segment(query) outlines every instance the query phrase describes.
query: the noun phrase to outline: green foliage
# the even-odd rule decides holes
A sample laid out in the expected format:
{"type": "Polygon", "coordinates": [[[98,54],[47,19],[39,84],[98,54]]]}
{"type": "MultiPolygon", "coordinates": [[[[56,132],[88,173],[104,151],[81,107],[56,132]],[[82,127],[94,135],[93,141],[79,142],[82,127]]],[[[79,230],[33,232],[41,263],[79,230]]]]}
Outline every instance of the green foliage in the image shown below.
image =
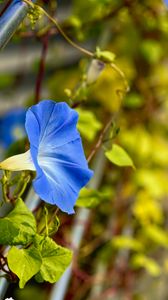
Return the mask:
{"type": "Polygon", "coordinates": [[[130,109],[134,109],[142,107],[144,104],[144,100],[139,94],[135,93],[130,93],[125,97],[124,102],[124,106],[130,108],[130,109]]]}
{"type": "Polygon", "coordinates": [[[107,150],[105,153],[106,157],[113,163],[117,165],[122,167],[127,166],[132,166],[130,167],[135,168],[134,164],[132,160],[125,150],[123,148],[116,144],[113,144],[111,150],[107,150]]]}
{"type": "Polygon", "coordinates": [[[51,238],[38,235],[37,234],[33,242],[33,245],[26,249],[19,249],[13,246],[9,251],[7,257],[9,269],[18,276],[19,280],[19,287],[23,288],[27,281],[35,275],[35,277],[38,282],[47,281],[53,283],[58,280],[69,265],[72,259],[72,252],[68,249],[60,246],[55,243],[51,238]]]}
{"type": "Polygon", "coordinates": [[[136,251],[143,251],[143,247],[144,248],[142,243],[136,239],[131,237],[125,236],[117,236],[112,239],[112,243],[113,247],[117,248],[118,249],[128,249],[136,251]]]}
{"type": "Polygon", "coordinates": [[[155,225],[149,225],[146,227],[144,227],[143,232],[144,230],[144,235],[146,236],[148,240],[150,240],[155,243],[161,246],[168,248],[168,232],[166,232],[161,228],[155,225]]]}
{"type": "Polygon", "coordinates": [[[168,193],[168,186],[167,184],[168,178],[167,174],[161,171],[160,169],[156,168],[155,170],[147,169],[140,169],[136,172],[135,177],[135,181],[137,185],[137,186],[145,188],[152,197],[157,199],[162,197],[166,194],[168,193]]]}
{"type": "Polygon", "coordinates": [[[26,245],[31,242],[36,232],[36,223],[35,219],[33,215],[29,210],[21,199],[18,199],[14,208],[6,217],[0,219],[0,244],[7,245],[26,245]]]}
{"type": "Polygon", "coordinates": [[[98,48],[97,46],[96,51],[94,55],[95,58],[104,62],[105,63],[113,63],[113,62],[115,58],[115,54],[109,51],[101,51],[99,47],[98,48]]]}
{"type": "Polygon", "coordinates": [[[120,4],[121,1],[120,0],[116,1],[108,0],[104,0],[98,1],[100,0],[95,0],[81,1],[79,4],[79,1],[75,0],[73,0],[74,6],[74,13],[81,18],[81,20],[86,22],[91,21],[95,19],[99,19],[100,18],[108,12],[110,7],[112,7],[111,8],[117,4],[120,4]]]}
{"type": "Polygon", "coordinates": [[[163,222],[163,214],[162,209],[160,204],[157,200],[150,196],[148,192],[144,191],[141,191],[137,193],[135,201],[132,207],[132,208],[134,215],[139,222],[144,225],[146,225],[153,222],[157,224],[159,224],[163,222]]]}
{"type": "Polygon", "coordinates": [[[40,253],[42,259],[42,263],[40,267],[39,271],[36,276],[37,281],[41,281],[40,282],[44,280],[49,282],[52,283],[56,282],[61,276],[65,270],[69,265],[72,259],[72,252],[66,248],[60,246],[55,243],[52,239],[48,237],[44,238],[37,235],[35,243],[40,253]]]}
{"type": "Polygon", "coordinates": [[[78,200],[77,199],[76,206],[79,207],[91,208],[95,207],[101,203],[103,199],[104,195],[103,193],[99,192],[96,190],[86,188],[82,188],[84,189],[81,189],[78,200]]]}
{"type": "Polygon", "coordinates": [[[150,275],[155,276],[159,276],[161,273],[161,269],[159,265],[152,259],[142,254],[137,254],[132,257],[131,263],[134,268],[145,268],[147,272],[149,272],[150,275]]]}
{"type": "Polygon", "coordinates": [[[159,62],[159,61],[161,57],[163,52],[161,47],[160,43],[154,40],[144,40],[142,44],[141,45],[141,50],[142,54],[146,60],[150,63],[155,63],[159,62]]]}
{"type": "Polygon", "coordinates": [[[7,258],[9,267],[12,271],[14,273],[18,276],[19,280],[19,287],[23,289],[27,281],[35,275],[40,269],[41,264],[42,260],[40,254],[40,252],[33,246],[31,247],[27,249],[19,249],[15,247],[13,247],[9,250],[7,258]]]}
{"type": "MultiPolygon", "coordinates": [[[[36,221],[34,215],[29,210],[20,197],[16,202],[14,209],[5,217],[0,219],[0,243],[4,245],[19,245],[26,246],[26,248],[19,249],[13,246],[8,252],[7,257],[9,269],[19,277],[19,287],[23,288],[28,280],[32,278],[35,274],[38,281],[47,281],[52,283],[57,281],[71,262],[72,256],[72,252],[66,248],[59,246],[50,238],[46,234],[38,235],[36,229],[36,221]]],[[[56,216],[47,226],[47,233],[51,235],[57,231],[59,226],[59,220],[56,216]]]]}
{"type": "Polygon", "coordinates": [[[77,126],[82,136],[86,138],[89,141],[93,141],[98,131],[102,128],[102,124],[101,123],[95,116],[91,111],[84,110],[80,108],[80,110],[78,107],[77,111],[79,114],[79,121],[77,126]]]}

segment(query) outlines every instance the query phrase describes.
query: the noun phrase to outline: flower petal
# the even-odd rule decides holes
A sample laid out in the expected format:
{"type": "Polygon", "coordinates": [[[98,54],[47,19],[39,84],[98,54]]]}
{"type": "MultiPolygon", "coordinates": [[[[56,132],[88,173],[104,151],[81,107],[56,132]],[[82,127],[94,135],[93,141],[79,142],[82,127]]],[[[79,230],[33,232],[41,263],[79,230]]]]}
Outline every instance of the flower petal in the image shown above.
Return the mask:
{"type": "Polygon", "coordinates": [[[31,170],[35,171],[36,169],[32,160],[31,154],[29,149],[27,152],[21,154],[15,155],[6,159],[0,163],[0,169],[8,170],[13,171],[30,170],[31,170]]]}
{"type": "Polygon", "coordinates": [[[82,147],[80,137],[74,141],[70,142],[65,145],[58,148],[56,153],[49,153],[43,152],[38,155],[38,163],[42,170],[39,177],[34,181],[34,187],[37,193],[41,194],[41,198],[48,202],[48,203],[55,204],[60,207],[64,211],[69,213],[73,213],[73,207],[78,196],[80,190],[90,179],[93,175],[93,171],[89,170],[87,164],[82,147]],[[48,189],[47,193],[43,194],[44,186],[46,186],[45,180],[48,182],[48,189]]]}
{"type": "Polygon", "coordinates": [[[78,119],[78,113],[72,109],[65,103],[61,102],[57,103],[53,101],[49,100],[43,100],[37,105],[32,106],[28,111],[26,117],[26,122],[25,126],[30,142],[33,146],[42,148],[46,145],[51,148],[54,149],[70,141],[74,140],[80,136],[76,128],[76,124],[78,119]]]}
{"type": "Polygon", "coordinates": [[[37,177],[34,181],[33,185],[35,190],[40,197],[47,202],[52,204],[56,204],[59,208],[65,212],[72,213],[74,212],[73,207],[78,196],[80,190],[90,179],[93,173],[88,167],[83,150],[80,136],[76,128],[77,118],[78,120],[78,114],[65,103],[56,103],[52,101],[46,100],[29,109],[26,118],[26,128],[30,142],[31,153],[37,172],[37,177]]]}

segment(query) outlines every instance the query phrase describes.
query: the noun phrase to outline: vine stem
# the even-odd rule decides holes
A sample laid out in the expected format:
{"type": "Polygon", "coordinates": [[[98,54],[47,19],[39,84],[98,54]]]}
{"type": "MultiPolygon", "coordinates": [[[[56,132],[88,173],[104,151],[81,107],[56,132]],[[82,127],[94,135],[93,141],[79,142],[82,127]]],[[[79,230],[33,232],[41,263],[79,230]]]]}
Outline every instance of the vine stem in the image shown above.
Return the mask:
{"type": "Polygon", "coordinates": [[[126,93],[129,92],[130,89],[124,73],[116,64],[112,63],[110,65],[112,69],[113,69],[119,74],[123,81],[124,82],[125,90],[126,93]]]}
{"type": "Polygon", "coordinates": [[[68,37],[59,24],[57,20],[48,14],[41,6],[35,5],[31,2],[28,0],[22,0],[33,8],[38,7],[39,10],[55,25],[57,29],[67,42],[73,46],[75,48],[86,55],[91,56],[89,57],[94,57],[94,54],[90,51],[81,47],[74,42],[68,37]]]}
{"type": "Polygon", "coordinates": [[[103,139],[105,134],[108,130],[112,124],[113,120],[112,122],[112,118],[110,118],[110,119],[106,124],[100,135],[96,144],[89,155],[87,159],[88,163],[89,163],[95,154],[102,144],[103,143],[103,139]]]}
{"type": "Polygon", "coordinates": [[[44,78],[45,68],[46,59],[48,47],[49,39],[48,32],[42,39],[42,47],[41,58],[40,60],[38,72],[36,81],[35,90],[35,96],[34,103],[37,104],[39,102],[40,98],[41,91],[43,79],[44,78]]]}

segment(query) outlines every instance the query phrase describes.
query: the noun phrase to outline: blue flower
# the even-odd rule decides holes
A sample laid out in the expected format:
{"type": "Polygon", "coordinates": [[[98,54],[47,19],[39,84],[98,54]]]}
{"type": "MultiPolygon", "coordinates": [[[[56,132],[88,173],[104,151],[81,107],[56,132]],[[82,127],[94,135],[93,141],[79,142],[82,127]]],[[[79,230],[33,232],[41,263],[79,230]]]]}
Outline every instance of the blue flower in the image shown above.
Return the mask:
{"type": "Polygon", "coordinates": [[[1,144],[3,148],[8,148],[12,143],[25,136],[26,136],[25,128],[24,124],[25,124],[26,113],[26,109],[22,108],[14,108],[9,111],[2,116],[0,118],[0,144],[1,144]]]}
{"type": "Polygon", "coordinates": [[[80,135],[76,128],[78,117],[77,112],[69,107],[66,103],[56,103],[50,100],[45,100],[31,107],[27,112],[25,125],[30,144],[30,150],[23,154],[14,156],[9,158],[0,164],[1,168],[12,170],[24,170],[22,169],[36,170],[37,174],[33,184],[35,191],[42,199],[48,203],[57,205],[61,210],[70,214],[74,212],[73,208],[81,188],[87,184],[94,172],[89,169],[84,153],[81,140],[80,135]]]}
{"type": "Polygon", "coordinates": [[[168,7],[168,0],[164,0],[164,2],[168,7]]]}

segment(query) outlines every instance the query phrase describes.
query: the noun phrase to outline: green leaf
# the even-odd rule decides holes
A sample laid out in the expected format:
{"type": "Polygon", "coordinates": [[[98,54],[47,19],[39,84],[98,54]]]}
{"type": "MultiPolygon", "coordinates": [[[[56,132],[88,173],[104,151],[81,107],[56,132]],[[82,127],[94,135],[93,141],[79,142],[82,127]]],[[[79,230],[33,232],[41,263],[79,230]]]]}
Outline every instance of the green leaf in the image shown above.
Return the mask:
{"type": "Polygon", "coordinates": [[[147,39],[143,40],[140,46],[140,49],[141,53],[148,62],[152,64],[158,63],[163,53],[163,50],[161,45],[158,41],[154,40],[147,39]]]}
{"type": "Polygon", "coordinates": [[[36,245],[41,254],[42,260],[42,264],[39,272],[36,276],[37,281],[42,281],[42,279],[51,283],[58,281],[61,276],[69,265],[71,261],[72,257],[72,252],[68,249],[60,246],[55,243],[51,238],[47,237],[45,238],[40,236],[36,236],[36,245]]]}
{"type": "Polygon", "coordinates": [[[92,189],[82,188],[80,192],[79,197],[75,205],[78,207],[92,208],[97,206],[102,200],[102,195],[101,193],[97,191],[92,189]]]}
{"type": "Polygon", "coordinates": [[[31,242],[36,232],[36,223],[35,219],[33,215],[29,210],[23,201],[19,198],[16,203],[15,208],[5,217],[0,219],[0,244],[5,245],[25,245],[31,242]]]}
{"type": "Polygon", "coordinates": [[[137,93],[129,93],[125,98],[123,105],[126,107],[130,108],[131,109],[139,108],[143,106],[144,104],[144,98],[140,95],[137,93]]]}
{"type": "Polygon", "coordinates": [[[101,51],[99,47],[98,48],[97,46],[96,51],[94,55],[95,58],[100,60],[106,63],[111,63],[113,62],[115,58],[115,54],[109,51],[101,51]]]}
{"type": "Polygon", "coordinates": [[[117,165],[122,167],[125,166],[130,166],[135,169],[135,168],[134,164],[132,160],[125,150],[123,148],[116,144],[113,144],[111,149],[105,152],[106,157],[113,163],[117,165]]]}
{"type": "Polygon", "coordinates": [[[12,247],[9,251],[7,257],[8,265],[10,270],[17,275],[20,281],[19,282],[19,287],[23,289],[27,281],[33,277],[40,269],[41,263],[42,263],[41,256],[38,250],[34,246],[28,249],[19,249],[15,247],[12,247]]]}
{"type": "Polygon", "coordinates": [[[75,110],[79,113],[79,119],[78,124],[77,126],[81,134],[82,135],[89,141],[93,141],[98,131],[102,128],[102,124],[98,121],[93,113],[89,111],[81,109],[80,110],[79,108],[75,110]]]}
{"type": "Polygon", "coordinates": [[[161,273],[161,269],[159,265],[152,259],[142,254],[137,254],[132,257],[131,263],[134,268],[141,268],[141,267],[145,268],[148,273],[153,276],[159,276],[161,273]]]}

